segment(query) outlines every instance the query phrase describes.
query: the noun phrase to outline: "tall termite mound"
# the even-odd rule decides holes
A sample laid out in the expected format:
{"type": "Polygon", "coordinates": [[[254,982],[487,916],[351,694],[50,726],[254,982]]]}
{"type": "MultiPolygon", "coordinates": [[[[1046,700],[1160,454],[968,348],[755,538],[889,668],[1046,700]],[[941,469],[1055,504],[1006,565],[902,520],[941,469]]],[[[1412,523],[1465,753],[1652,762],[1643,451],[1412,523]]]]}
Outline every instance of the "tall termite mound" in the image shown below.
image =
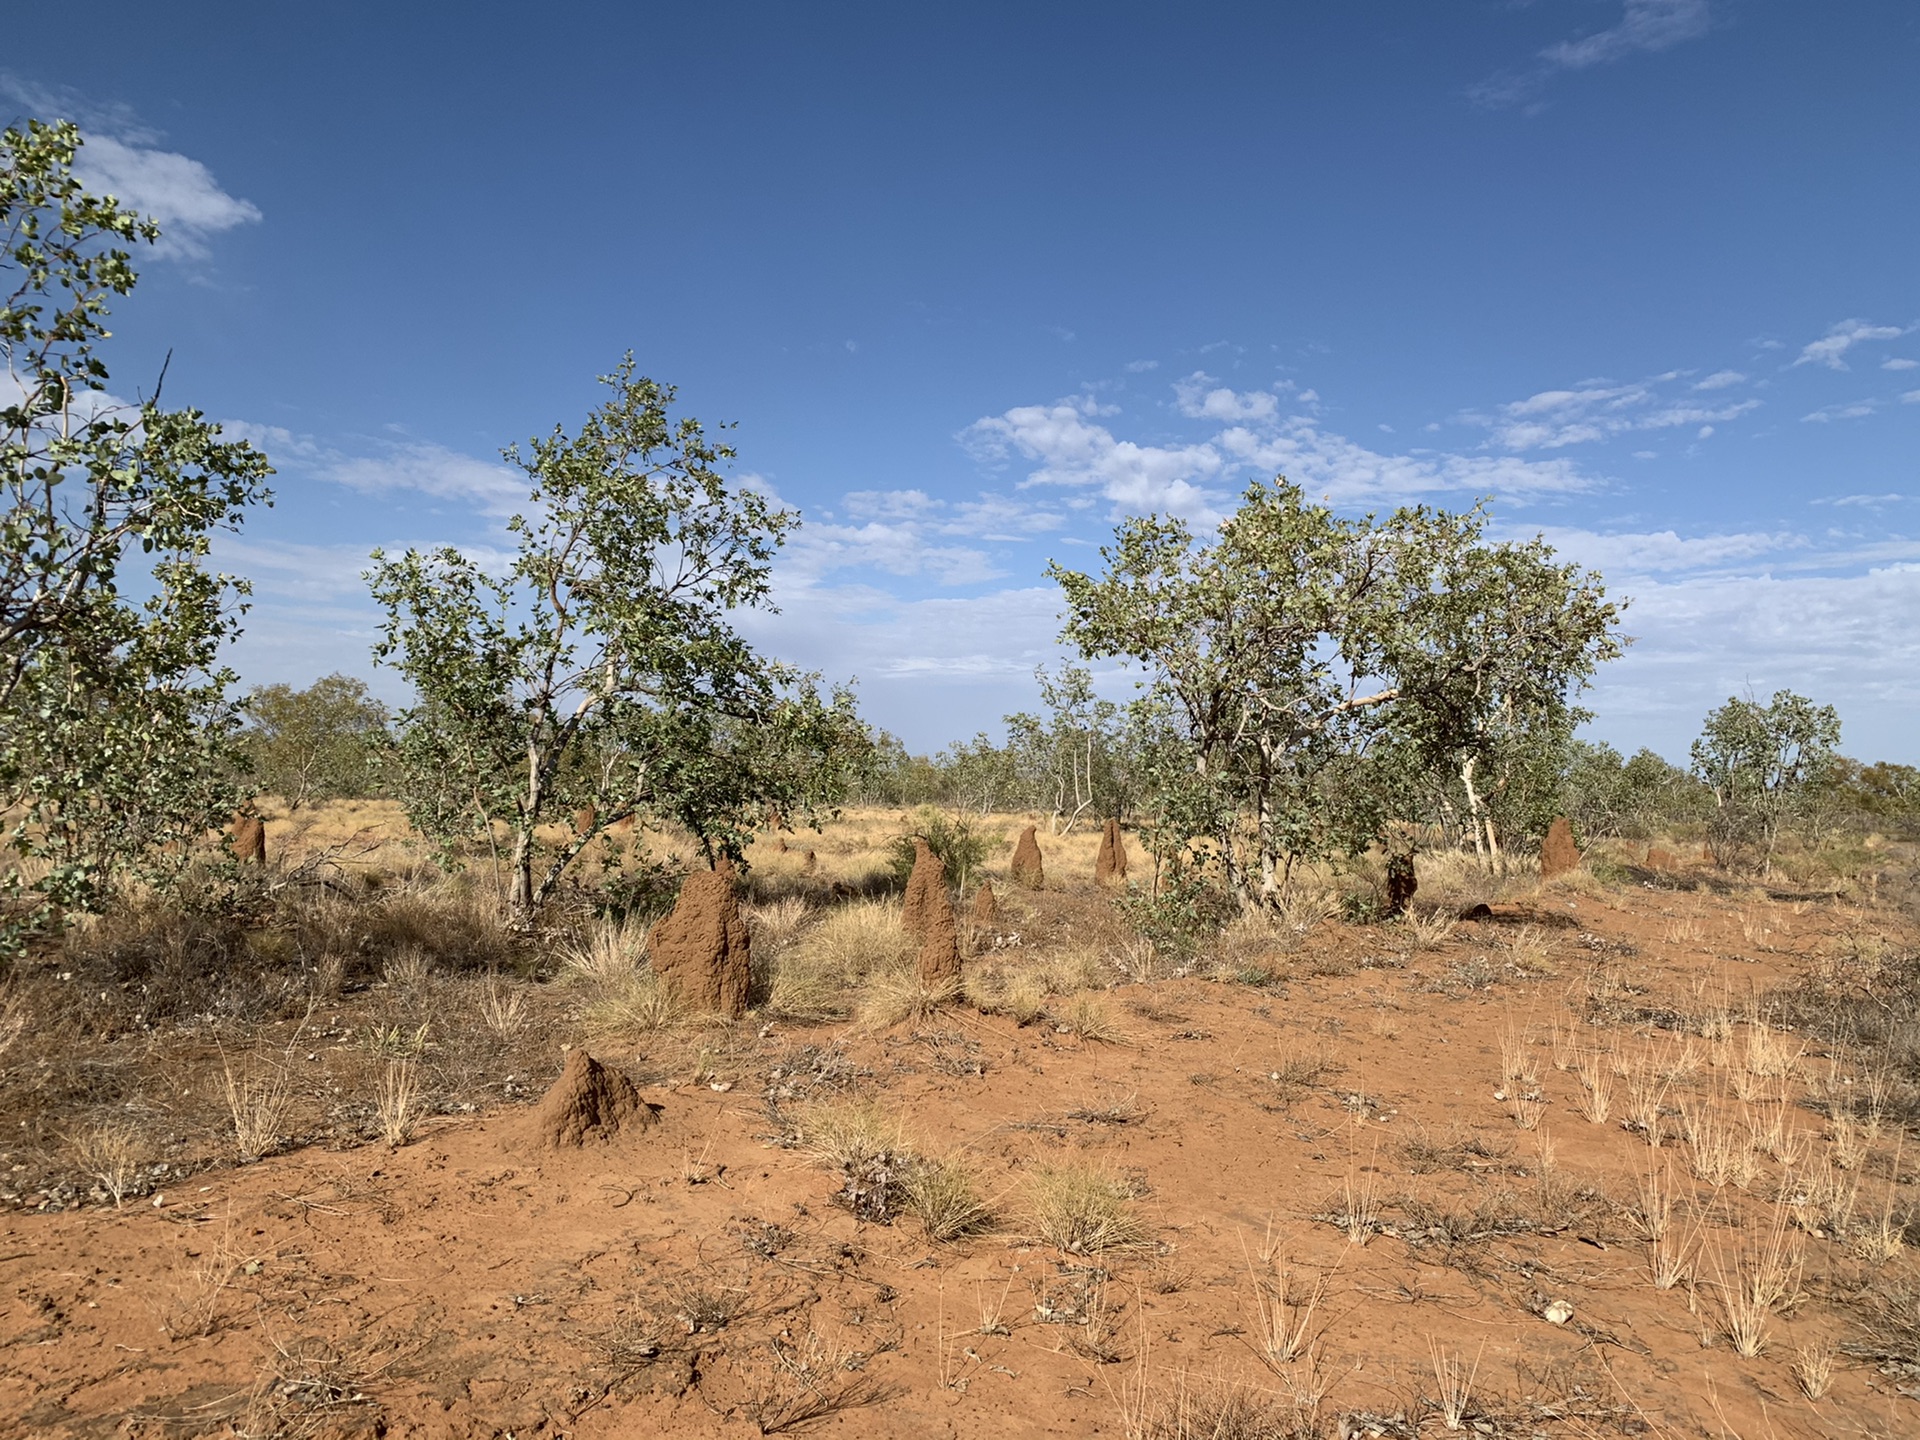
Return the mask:
{"type": "Polygon", "coordinates": [[[738,1018],[745,1013],[749,995],[751,966],[749,930],[738,906],[732,864],[723,857],[714,870],[689,874],[671,912],[652,927],[646,944],[654,973],[683,1004],[695,1012],[738,1018]]]}
{"type": "Polygon", "coordinates": [[[917,969],[922,985],[930,988],[955,982],[960,978],[961,962],[957,921],[948,895],[944,863],[923,838],[915,838],[915,863],[908,879],[902,920],[909,934],[920,941],[917,969]]]}
{"type": "Polygon", "coordinates": [[[1568,818],[1562,816],[1554,819],[1550,824],[1541,850],[1541,874],[1543,879],[1549,879],[1577,868],[1581,861],[1581,855],[1575,843],[1568,818]]]}
{"type": "Polygon", "coordinates": [[[976,890],[971,905],[970,917],[975,926],[991,926],[997,923],[999,914],[997,899],[989,880],[983,877],[976,890]]]}
{"type": "Polygon", "coordinates": [[[917,836],[913,840],[915,856],[904,892],[902,921],[908,934],[917,937],[923,934],[935,887],[944,895],[944,865],[934,853],[925,839],[917,836]]]}
{"type": "Polygon", "coordinates": [[[527,1125],[534,1143],[548,1148],[579,1147],[589,1139],[610,1139],[624,1129],[645,1129],[656,1123],[656,1116],[627,1078],[596,1061],[582,1047],[569,1050],[560,1076],[541,1099],[527,1125]]]}
{"type": "Polygon", "coordinates": [[[232,819],[233,853],[241,861],[264,865],[267,861],[264,823],[259,816],[245,813],[236,813],[232,819]]]}
{"type": "Polygon", "coordinates": [[[1013,853],[1010,870],[1015,882],[1030,889],[1041,889],[1044,885],[1044,869],[1042,857],[1037,841],[1035,827],[1029,824],[1023,830],[1013,853]]]}
{"type": "Polygon", "coordinates": [[[1125,844],[1117,818],[1109,818],[1106,822],[1095,864],[1094,877],[1098,884],[1111,888],[1125,888],[1128,864],[1125,844]]]}

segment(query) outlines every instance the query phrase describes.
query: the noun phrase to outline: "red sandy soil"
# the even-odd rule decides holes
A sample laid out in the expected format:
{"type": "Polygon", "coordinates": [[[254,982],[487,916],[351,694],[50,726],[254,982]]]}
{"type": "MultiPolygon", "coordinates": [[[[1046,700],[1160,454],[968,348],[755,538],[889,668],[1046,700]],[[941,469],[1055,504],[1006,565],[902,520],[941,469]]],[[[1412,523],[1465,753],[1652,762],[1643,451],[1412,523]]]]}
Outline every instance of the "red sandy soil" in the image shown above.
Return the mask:
{"type": "MultiPolygon", "coordinates": [[[[1323,1434],[1442,1434],[1433,1348],[1478,1364],[1466,1425],[1482,1434],[1920,1435],[1920,1406],[1891,1381],[1842,1357],[1828,1397],[1810,1404],[1790,1378],[1797,1347],[1843,1339],[1849,1322],[1815,1282],[1854,1263],[1825,1241],[1807,1240],[1805,1299],[1755,1359],[1739,1359],[1718,1332],[1710,1266],[1697,1289],[1655,1290],[1627,1211],[1649,1164],[1668,1164],[1683,1195],[1714,1199],[1687,1171],[1685,1151],[1576,1114],[1574,1075],[1554,1068],[1547,1019],[1600,994],[1621,1019],[1579,1033],[1626,1053],[1679,1040],[1632,1011],[1699,1010],[1701,994],[1764,994],[1849,921],[1842,911],[1638,888],[1600,898],[1554,893],[1403,959],[1388,928],[1321,927],[1269,988],[1177,978],[1108,992],[1119,1043],[1095,1043],[959,1008],[886,1034],[746,1021],[696,1081],[643,1051],[601,1051],[639,1083],[662,1123],[608,1143],[556,1154],[526,1141],[524,1109],[431,1122],[410,1145],[296,1153],[199,1176],[121,1209],[0,1216],[0,1436],[744,1437],[783,1427],[842,1437],[1126,1435],[1134,1401],[1236,1380],[1271,1398],[1289,1391],[1260,1354],[1254,1275],[1288,1270],[1297,1299],[1325,1278],[1315,1314],[1323,1434]],[[992,1234],[935,1246],[912,1223],[863,1224],[833,1202],[840,1180],[779,1141],[768,1093],[796,1114],[845,1083],[898,1115],[921,1153],[969,1156],[1002,1221],[992,1234]],[[1090,1158],[1130,1185],[1152,1242],[1091,1257],[1061,1254],[1023,1235],[1026,1176],[1038,1165],[1090,1158]],[[1499,1102],[1501,1030],[1529,1022],[1557,1167],[1543,1178],[1537,1142],[1499,1102]],[[1377,1191],[1380,1222],[1356,1245],[1334,1224],[1347,1187],[1377,1191]],[[1530,918],[1550,948],[1542,974],[1514,968],[1513,921],[1530,918]],[[1739,922],[1758,909],[1787,953],[1756,951],[1739,922]],[[1696,920],[1702,938],[1678,947],[1661,939],[1676,918],[1696,920]],[[1564,1324],[1542,1317],[1555,1300],[1573,1306],[1564,1324]]],[[[1710,1212],[1710,1244],[1747,1245],[1764,1232],[1776,1162],[1765,1158],[1748,1193],[1726,1190],[1710,1212]]],[[[1824,1146],[1820,1117],[1801,1107],[1792,1118],[1824,1146]]],[[[1688,1094],[1704,1094],[1715,1076],[1708,1060],[1688,1094]]]]}

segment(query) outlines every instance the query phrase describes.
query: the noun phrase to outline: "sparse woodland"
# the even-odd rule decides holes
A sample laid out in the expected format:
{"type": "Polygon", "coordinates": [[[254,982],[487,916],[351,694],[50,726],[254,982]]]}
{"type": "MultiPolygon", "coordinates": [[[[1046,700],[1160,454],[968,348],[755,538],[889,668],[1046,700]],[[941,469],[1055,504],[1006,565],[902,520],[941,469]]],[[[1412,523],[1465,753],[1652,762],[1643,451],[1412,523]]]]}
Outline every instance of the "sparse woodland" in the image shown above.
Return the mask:
{"type": "Polygon", "coordinates": [[[244,581],[209,569],[209,539],[267,501],[268,458],[187,410],[114,400],[99,343],[151,225],[75,183],[70,126],[6,132],[0,613],[0,1435],[226,1436],[1115,1433],[1146,1440],[1442,1434],[1877,1435],[1920,1430],[1920,1284],[1911,1135],[1920,1134],[1920,772],[1845,758],[1835,711],[1790,691],[1716,708],[1683,767],[1576,737],[1586,681],[1621,649],[1622,600],[1542,542],[1494,542],[1482,511],[1344,517],[1282,480],[1252,487],[1216,534],[1158,515],[1127,520],[1089,571],[1054,568],[1073,665],[1037,676],[1036,709],[928,758],[865,723],[852,693],[755,651],[738,631],[798,518],[729,475],[733,452],[626,358],[585,420],[517,451],[529,498],[494,569],[455,549],[371,556],[367,582],[388,621],[375,653],[414,697],[391,713],[353,676],[241,693],[218,648],[243,618],[244,581]],[[649,946],[691,873],[712,871],[749,944],[743,1014],[703,1011],[649,946]],[[529,1141],[525,1114],[583,1048],[645,1123],[558,1150],[529,1141]],[[905,898],[930,893],[954,928],[961,976],[932,982],[905,898]],[[1581,848],[1545,874],[1541,840],[1560,818],[1581,848]],[[1044,871],[1013,863],[1029,829],[1044,871]]]}

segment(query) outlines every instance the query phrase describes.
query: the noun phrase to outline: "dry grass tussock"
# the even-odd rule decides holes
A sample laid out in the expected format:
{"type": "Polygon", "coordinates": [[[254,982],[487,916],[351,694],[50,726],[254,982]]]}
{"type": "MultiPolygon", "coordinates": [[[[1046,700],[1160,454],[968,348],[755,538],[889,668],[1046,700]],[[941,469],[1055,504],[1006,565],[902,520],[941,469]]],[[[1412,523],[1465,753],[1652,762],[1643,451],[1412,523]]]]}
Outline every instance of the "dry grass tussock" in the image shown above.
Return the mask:
{"type": "Polygon", "coordinates": [[[84,1128],[70,1141],[75,1159],[86,1173],[96,1180],[117,1208],[138,1182],[146,1150],[146,1142],[141,1128],[126,1120],[110,1120],[95,1123],[84,1128]]]}
{"type": "Polygon", "coordinates": [[[1023,1028],[1046,1017],[1049,996],[1045,979],[1038,971],[1027,966],[988,962],[969,965],[963,976],[963,995],[967,1002],[983,1013],[1005,1015],[1023,1028]]]}
{"type": "Polygon", "coordinates": [[[868,1100],[843,1099],[816,1103],[800,1119],[797,1138],[801,1147],[817,1164],[840,1177],[843,1185],[834,1199],[865,1219],[885,1221],[902,1212],[915,1218],[930,1241],[945,1243],[990,1229],[994,1219],[991,1203],[980,1194],[976,1171],[962,1152],[943,1157],[922,1156],[909,1144],[899,1116],[868,1100]]]}
{"type": "Polygon", "coordinates": [[[236,1068],[232,1061],[222,1059],[222,1092],[231,1121],[237,1152],[243,1161],[253,1161],[271,1152],[283,1134],[292,1100],[290,1075],[284,1057],[258,1057],[236,1068]]]}
{"type": "Polygon", "coordinates": [[[1072,1255],[1095,1255],[1106,1251],[1140,1249],[1148,1242],[1148,1228],[1136,1209],[1130,1185],[1105,1168],[1085,1161],[1069,1161],[1040,1167],[1033,1171],[1026,1186],[1026,1220],[1037,1239],[1072,1255]]]}
{"type": "Polygon", "coordinates": [[[792,938],[773,955],[756,956],[756,963],[766,967],[765,1005],[772,1014],[805,1023],[846,1019],[855,1009],[861,989],[871,980],[894,986],[912,968],[913,946],[903,927],[899,902],[890,899],[854,901],[828,910],[803,927],[797,923],[792,938]]]}
{"type": "Polygon", "coordinates": [[[863,1028],[870,1030],[885,1029],[899,1024],[924,1022],[959,996],[960,988],[957,982],[947,981],[930,984],[923,980],[915,968],[882,971],[869,975],[861,989],[857,1009],[858,1021],[863,1028]]]}
{"type": "Polygon", "coordinates": [[[561,980],[587,992],[586,1017],[591,1032],[607,1034],[649,1033],[665,1029],[687,1017],[674,995],[645,964],[645,941],[649,926],[630,920],[599,919],[590,923],[559,952],[561,980]]]}

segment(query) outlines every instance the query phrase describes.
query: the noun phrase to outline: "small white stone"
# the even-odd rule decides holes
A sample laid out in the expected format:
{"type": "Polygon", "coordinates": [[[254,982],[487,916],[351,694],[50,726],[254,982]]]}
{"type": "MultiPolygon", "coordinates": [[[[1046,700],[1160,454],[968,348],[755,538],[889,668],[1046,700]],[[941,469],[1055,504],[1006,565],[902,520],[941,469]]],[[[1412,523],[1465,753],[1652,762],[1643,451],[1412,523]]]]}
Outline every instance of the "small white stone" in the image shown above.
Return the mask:
{"type": "Polygon", "coordinates": [[[1563,1299],[1556,1299],[1548,1304],[1542,1312],[1543,1318],[1554,1325],[1563,1325],[1573,1317],[1574,1309],[1572,1305],[1563,1299]]]}

